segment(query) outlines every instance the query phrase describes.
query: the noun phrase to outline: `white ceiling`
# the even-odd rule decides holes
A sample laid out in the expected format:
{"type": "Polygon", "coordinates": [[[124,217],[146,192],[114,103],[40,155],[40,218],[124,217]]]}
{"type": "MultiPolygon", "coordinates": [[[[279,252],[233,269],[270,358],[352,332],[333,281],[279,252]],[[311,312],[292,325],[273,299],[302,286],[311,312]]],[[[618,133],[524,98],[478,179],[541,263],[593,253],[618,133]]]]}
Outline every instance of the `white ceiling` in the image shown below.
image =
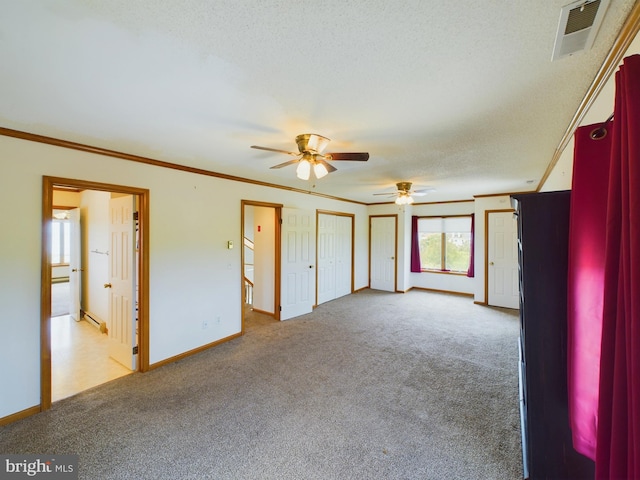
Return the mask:
{"type": "Polygon", "coordinates": [[[372,193],[394,190],[397,181],[412,181],[416,188],[433,186],[436,190],[420,201],[466,200],[478,195],[536,189],[566,129],[632,7],[634,0],[612,0],[592,50],[550,62],[560,11],[570,0],[436,1],[343,0],[314,2],[305,0],[38,0],[28,1],[0,0],[0,126],[260,181],[323,193],[366,203],[385,201],[372,193]],[[305,182],[295,178],[295,165],[274,171],[268,167],[292,159],[286,155],[250,149],[253,144],[296,152],[295,135],[314,132],[333,139],[325,151],[370,152],[369,162],[333,162],[339,170],[320,180],[305,182]]]}

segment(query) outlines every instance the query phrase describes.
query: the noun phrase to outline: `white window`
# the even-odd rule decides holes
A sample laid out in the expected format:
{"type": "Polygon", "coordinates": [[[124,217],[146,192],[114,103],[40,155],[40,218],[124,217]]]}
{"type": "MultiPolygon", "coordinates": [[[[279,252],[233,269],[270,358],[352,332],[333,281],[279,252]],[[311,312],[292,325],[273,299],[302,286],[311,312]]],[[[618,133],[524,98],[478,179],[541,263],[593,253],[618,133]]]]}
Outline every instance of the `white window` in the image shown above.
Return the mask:
{"type": "MultiPolygon", "coordinates": [[[[70,221],[66,218],[57,218],[54,216],[52,223],[52,242],[51,240],[52,250],[51,252],[52,256],[52,265],[68,264],[70,260],[70,221]]],[[[55,211],[54,215],[61,217],[68,212],[62,211],[55,211]]]]}
{"type": "Polygon", "coordinates": [[[418,219],[418,231],[420,251],[421,269],[426,270],[459,273],[466,273],[469,267],[471,252],[471,216],[457,216],[453,217],[423,217],[418,219]]]}

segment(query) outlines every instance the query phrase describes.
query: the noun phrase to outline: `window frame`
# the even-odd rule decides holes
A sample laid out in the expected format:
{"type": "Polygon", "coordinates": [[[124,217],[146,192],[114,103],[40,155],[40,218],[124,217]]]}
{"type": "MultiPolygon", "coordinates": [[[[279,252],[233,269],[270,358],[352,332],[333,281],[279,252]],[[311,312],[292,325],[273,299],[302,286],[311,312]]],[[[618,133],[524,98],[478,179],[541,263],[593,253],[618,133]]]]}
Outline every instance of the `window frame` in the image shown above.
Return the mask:
{"type": "MultiPolygon", "coordinates": [[[[52,218],[51,239],[51,248],[53,249],[54,244],[53,237],[54,233],[53,224],[59,224],[59,240],[58,245],[59,247],[58,258],[62,261],[58,262],[53,262],[54,254],[53,250],[51,250],[51,267],[69,266],[70,265],[69,261],[65,262],[65,242],[70,242],[70,233],[65,236],[65,225],[70,225],[70,219],[67,218],[63,219],[59,219],[54,217],[52,218]]],[[[77,207],[61,207],[55,206],[52,212],[61,211],[67,211],[77,207]]]]}
{"type": "MultiPolygon", "coordinates": [[[[441,238],[441,245],[440,260],[441,268],[437,269],[423,268],[421,260],[420,273],[428,273],[452,275],[467,276],[467,271],[454,271],[446,269],[446,231],[440,232],[441,238]]],[[[469,234],[471,234],[471,225],[473,214],[469,213],[470,214],[440,215],[434,215],[418,216],[418,226],[421,219],[440,219],[443,221],[447,218],[469,218],[469,234]]],[[[419,226],[417,234],[420,235],[419,226]]]]}

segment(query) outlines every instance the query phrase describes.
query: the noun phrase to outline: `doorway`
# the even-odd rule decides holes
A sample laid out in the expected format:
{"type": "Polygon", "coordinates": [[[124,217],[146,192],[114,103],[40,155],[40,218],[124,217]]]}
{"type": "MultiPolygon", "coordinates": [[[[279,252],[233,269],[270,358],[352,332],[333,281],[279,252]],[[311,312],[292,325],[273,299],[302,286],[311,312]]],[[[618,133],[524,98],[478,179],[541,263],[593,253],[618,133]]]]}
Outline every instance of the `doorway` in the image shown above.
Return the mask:
{"type": "MultiPolygon", "coordinates": [[[[109,281],[109,251],[108,210],[111,193],[86,190],[54,188],[51,248],[52,270],[50,331],[51,337],[52,403],[119,377],[130,374],[132,370],[113,359],[107,328],[112,322],[109,316],[108,292],[103,287],[104,281],[109,281]],[[88,245],[93,245],[94,249],[89,252],[88,245]]],[[[133,281],[129,287],[133,289],[133,281]]]]}
{"type": "Polygon", "coordinates": [[[241,200],[241,247],[242,281],[241,289],[242,295],[242,335],[246,332],[248,326],[247,322],[268,323],[270,318],[276,321],[280,321],[280,265],[281,215],[282,205],[255,201],[241,200]]]}
{"type": "MultiPolygon", "coordinates": [[[[54,381],[56,388],[61,377],[59,370],[53,371],[52,359],[54,355],[63,362],[65,353],[70,363],[76,365],[84,350],[93,354],[102,347],[106,358],[112,349],[115,327],[105,342],[99,321],[91,317],[90,313],[82,311],[75,315],[73,303],[70,298],[69,315],[53,316],[52,304],[52,288],[55,283],[52,279],[52,245],[54,201],[54,190],[100,193],[113,197],[129,198],[131,203],[130,228],[136,241],[131,240],[131,254],[128,259],[136,279],[137,290],[131,289],[131,316],[135,319],[131,323],[132,336],[137,337],[137,345],[131,349],[132,356],[137,353],[137,363],[133,371],[145,371],[149,369],[148,352],[148,207],[149,193],[147,189],[52,177],[43,177],[43,208],[41,278],[41,410],[49,409],[53,400],[61,397],[58,393],[54,398],[54,381]],[[97,339],[103,343],[90,343],[97,339]],[[137,210],[137,215],[133,217],[133,210],[137,210]]],[[[113,263],[114,256],[109,256],[108,248],[90,246],[83,248],[84,258],[88,255],[103,256],[107,263],[113,263]]],[[[74,274],[79,279],[84,273],[80,263],[72,266],[69,258],[69,281],[74,274]]],[[[108,288],[114,281],[108,276],[103,288],[108,288]]],[[[100,371],[99,377],[113,375],[113,372],[100,371]]],[[[114,300],[110,294],[108,302],[123,304],[120,299],[114,300]]],[[[88,368],[101,368],[87,361],[88,368]]],[[[114,211],[109,211],[108,217],[116,218],[114,211]]],[[[110,230],[106,237],[113,236],[110,230]]],[[[107,271],[113,271],[110,264],[107,271]]],[[[127,374],[133,370],[127,369],[127,374]]],[[[70,376],[64,373],[62,377],[70,376]]]]}

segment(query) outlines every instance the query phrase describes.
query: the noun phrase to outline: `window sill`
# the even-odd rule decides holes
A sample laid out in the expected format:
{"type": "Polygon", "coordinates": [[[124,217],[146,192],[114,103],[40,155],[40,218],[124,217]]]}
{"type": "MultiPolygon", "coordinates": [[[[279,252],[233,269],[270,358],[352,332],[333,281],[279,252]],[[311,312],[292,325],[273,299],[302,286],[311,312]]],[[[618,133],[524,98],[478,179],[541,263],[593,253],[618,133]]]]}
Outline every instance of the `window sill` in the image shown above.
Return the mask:
{"type": "Polygon", "coordinates": [[[422,269],[420,273],[425,273],[442,274],[460,276],[467,276],[467,272],[448,271],[444,270],[443,270],[422,269]]]}

